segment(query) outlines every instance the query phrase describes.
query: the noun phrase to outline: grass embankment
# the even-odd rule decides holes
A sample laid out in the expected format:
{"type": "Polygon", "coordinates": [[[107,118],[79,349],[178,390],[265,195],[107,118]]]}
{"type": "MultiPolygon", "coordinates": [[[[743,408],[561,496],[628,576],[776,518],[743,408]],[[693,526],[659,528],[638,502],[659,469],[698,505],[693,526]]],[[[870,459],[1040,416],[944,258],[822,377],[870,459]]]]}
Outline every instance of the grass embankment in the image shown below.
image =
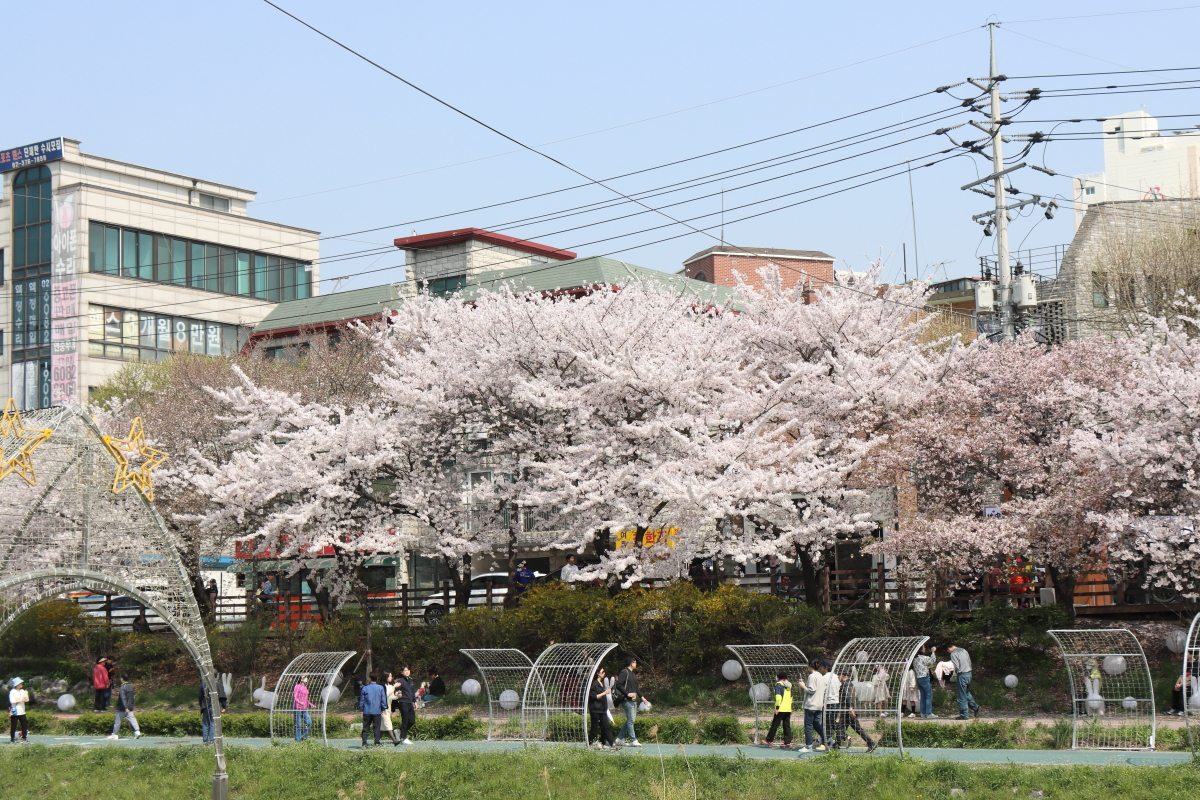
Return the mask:
{"type": "MultiPolygon", "coordinates": [[[[821,800],[912,800],[916,798],[1025,798],[1038,791],[1051,800],[1094,800],[1098,797],[1144,800],[1193,796],[1200,769],[1194,764],[1169,767],[1082,767],[972,766],[948,762],[927,763],[898,757],[864,758],[829,756],[802,761],[668,756],[661,761],[650,752],[634,758],[591,753],[570,747],[491,753],[345,751],[310,745],[229,750],[230,797],[239,800],[397,800],[429,800],[451,798],[586,800],[621,798],[656,800],[718,799],[743,800],[815,798],[821,800]]],[[[0,783],[17,796],[35,796],[42,800],[137,800],[205,797],[211,789],[212,751],[191,746],[158,750],[47,748],[33,745],[0,750],[0,783]]]]}

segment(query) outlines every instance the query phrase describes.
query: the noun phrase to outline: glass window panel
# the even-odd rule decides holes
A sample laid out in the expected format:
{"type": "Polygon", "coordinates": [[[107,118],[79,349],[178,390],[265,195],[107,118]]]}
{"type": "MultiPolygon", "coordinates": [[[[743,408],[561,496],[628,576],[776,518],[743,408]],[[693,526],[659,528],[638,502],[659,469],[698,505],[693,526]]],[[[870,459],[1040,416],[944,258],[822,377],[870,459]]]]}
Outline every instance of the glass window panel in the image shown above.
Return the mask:
{"type": "Polygon", "coordinates": [[[154,347],[156,342],[155,316],[148,314],[141,314],[139,321],[139,334],[138,343],[144,347],[154,347]]]}
{"type": "Polygon", "coordinates": [[[42,198],[40,202],[41,207],[40,209],[39,220],[45,222],[50,222],[52,215],[50,184],[43,184],[42,198]]]}
{"type": "Polygon", "coordinates": [[[267,300],[280,301],[280,261],[279,257],[267,256],[267,300]]]}
{"type": "Polygon", "coordinates": [[[51,260],[51,246],[52,228],[49,223],[43,223],[38,230],[38,235],[40,246],[39,263],[49,263],[51,260]]]}
{"type": "Polygon", "coordinates": [[[240,295],[250,295],[250,256],[246,253],[237,253],[236,257],[237,261],[237,276],[236,293],[240,295]]]}
{"type": "Polygon", "coordinates": [[[221,264],[221,292],[228,294],[235,294],[237,290],[236,254],[231,250],[221,248],[220,254],[221,264]]]}
{"type": "Polygon", "coordinates": [[[122,337],[122,328],[123,316],[121,311],[116,309],[104,309],[104,339],[119,341],[122,337]]]}
{"type": "Polygon", "coordinates": [[[204,244],[190,243],[190,286],[197,288],[204,288],[204,244]]]}
{"type": "Polygon", "coordinates": [[[265,256],[261,255],[254,255],[254,296],[265,299],[267,296],[267,261],[265,256]]]}
{"type": "Polygon", "coordinates": [[[171,255],[170,240],[166,237],[156,235],[154,238],[154,280],[165,283],[170,281],[171,273],[171,255]]]}
{"type": "Polygon", "coordinates": [[[157,341],[156,345],[159,349],[168,350],[171,348],[171,322],[170,318],[164,317],[157,317],[156,321],[157,341]]]}
{"type": "Polygon", "coordinates": [[[138,233],[138,277],[147,280],[154,280],[154,261],[153,238],[152,234],[138,233]]]}
{"type": "Polygon", "coordinates": [[[123,348],[119,345],[107,344],[109,345],[105,345],[105,356],[108,358],[119,359],[123,359],[123,348]]]}
{"type": "Polygon", "coordinates": [[[14,191],[14,201],[13,206],[14,210],[13,223],[14,226],[25,226],[29,221],[26,212],[27,204],[26,200],[27,194],[27,189],[19,188],[14,191]]]}
{"type": "Polygon", "coordinates": [[[104,309],[100,306],[94,305],[90,305],[88,309],[88,339],[102,340],[104,337],[104,309]]]}
{"type": "Polygon", "coordinates": [[[186,320],[180,319],[173,319],[174,336],[172,343],[172,350],[184,352],[188,351],[188,333],[186,320]]]}
{"type": "Polygon", "coordinates": [[[121,274],[126,277],[136,277],[137,273],[137,232],[125,230],[123,234],[122,261],[122,267],[121,274]]]}
{"type": "Polygon", "coordinates": [[[285,301],[296,299],[295,288],[295,264],[292,262],[283,262],[282,269],[282,299],[285,301]]]}
{"type": "Polygon", "coordinates": [[[91,357],[104,357],[104,347],[103,343],[93,341],[88,343],[88,355],[91,357]]]}
{"type": "Polygon", "coordinates": [[[15,363],[12,369],[12,379],[11,396],[14,400],[19,411],[25,411],[24,404],[25,395],[24,380],[25,374],[21,364],[15,363]]]}
{"type": "Polygon", "coordinates": [[[25,405],[26,409],[34,409],[38,408],[38,364],[36,361],[24,362],[26,396],[25,397],[25,405]]]}
{"type": "Polygon", "coordinates": [[[205,352],[205,337],[206,333],[204,323],[193,321],[190,324],[190,351],[194,353],[199,353],[201,354],[205,352]]]}
{"type": "Polygon", "coordinates": [[[128,344],[137,344],[139,340],[139,315],[137,311],[124,311],[123,316],[123,341],[128,344]]]}
{"type": "Polygon", "coordinates": [[[51,406],[51,377],[50,360],[41,360],[38,365],[40,376],[40,407],[47,408],[51,406]]]}
{"type": "Polygon", "coordinates": [[[49,276],[39,279],[39,300],[41,308],[40,314],[41,344],[49,344],[51,340],[52,307],[51,278],[49,276]]]}
{"type": "Polygon", "coordinates": [[[93,222],[89,224],[89,271],[94,272],[103,272],[104,268],[104,226],[98,223],[93,222]]]}
{"type": "Polygon", "coordinates": [[[205,287],[208,291],[215,292],[220,291],[218,267],[219,248],[214,245],[207,245],[205,248],[206,253],[205,266],[205,287]]]}
{"type": "Polygon", "coordinates": [[[125,360],[130,360],[135,361],[140,360],[140,350],[135,347],[123,347],[123,356],[125,360]]]}
{"type": "Polygon", "coordinates": [[[13,256],[14,268],[26,266],[27,262],[25,245],[27,232],[25,228],[14,228],[13,233],[13,256]]]}
{"type": "Polygon", "coordinates": [[[187,257],[187,243],[181,240],[173,239],[172,244],[171,266],[172,274],[171,282],[180,285],[186,285],[188,268],[187,257]]]}
{"type": "Polygon", "coordinates": [[[311,295],[311,269],[308,265],[298,264],[296,268],[297,285],[296,290],[296,299],[308,299],[311,295]]]}
{"type": "Polygon", "coordinates": [[[106,227],[105,232],[105,272],[111,274],[119,274],[119,229],[111,227],[106,227]]]}
{"type": "Polygon", "coordinates": [[[26,299],[25,304],[27,312],[27,329],[34,335],[26,342],[29,344],[36,344],[36,331],[39,326],[39,314],[40,306],[39,302],[37,280],[31,280],[26,282],[26,299]]]}
{"type": "Polygon", "coordinates": [[[216,356],[221,355],[221,325],[214,323],[207,323],[207,354],[211,356],[216,356]]]}
{"type": "Polygon", "coordinates": [[[158,360],[158,356],[157,351],[153,350],[154,349],[142,348],[140,357],[142,361],[146,361],[153,362],[158,360]]]}

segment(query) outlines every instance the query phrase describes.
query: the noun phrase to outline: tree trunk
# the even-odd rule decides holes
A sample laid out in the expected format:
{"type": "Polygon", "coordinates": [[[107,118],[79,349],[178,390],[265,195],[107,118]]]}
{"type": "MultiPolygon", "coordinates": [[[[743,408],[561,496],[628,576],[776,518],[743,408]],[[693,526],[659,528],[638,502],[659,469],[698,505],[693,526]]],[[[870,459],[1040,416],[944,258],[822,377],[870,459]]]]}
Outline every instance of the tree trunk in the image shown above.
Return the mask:
{"type": "Polygon", "coordinates": [[[1077,579],[1077,575],[1061,572],[1057,567],[1048,566],[1047,571],[1053,582],[1056,593],[1057,603],[1065,609],[1072,624],[1076,618],[1074,602],[1074,592],[1077,579]]]}
{"type": "Polygon", "coordinates": [[[455,586],[455,605],[460,608],[468,608],[471,588],[472,570],[472,560],[470,554],[462,556],[461,562],[461,579],[455,586]]]}
{"type": "Polygon", "coordinates": [[[805,595],[805,603],[817,607],[821,607],[821,593],[820,582],[813,558],[807,549],[801,548],[798,552],[801,568],[801,572],[805,595]]]}

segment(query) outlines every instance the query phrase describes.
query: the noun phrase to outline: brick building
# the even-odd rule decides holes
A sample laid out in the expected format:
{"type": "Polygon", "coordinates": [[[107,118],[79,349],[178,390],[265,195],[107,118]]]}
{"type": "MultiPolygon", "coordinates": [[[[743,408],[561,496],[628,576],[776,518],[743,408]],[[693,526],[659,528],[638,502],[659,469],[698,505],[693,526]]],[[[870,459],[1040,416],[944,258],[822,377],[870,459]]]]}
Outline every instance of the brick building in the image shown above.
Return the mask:
{"type": "Polygon", "coordinates": [[[791,289],[807,280],[812,284],[828,283],[834,281],[834,258],[824,252],[816,251],[750,247],[733,247],[722,245],[709,248],[693,255],[684,261],[684,275],[690,278],[729,287],[736,286],[735,270],[747,284],[761,288],[762,282],[758,270],[770,263],[777,265],[785,291],[791,289]]]}

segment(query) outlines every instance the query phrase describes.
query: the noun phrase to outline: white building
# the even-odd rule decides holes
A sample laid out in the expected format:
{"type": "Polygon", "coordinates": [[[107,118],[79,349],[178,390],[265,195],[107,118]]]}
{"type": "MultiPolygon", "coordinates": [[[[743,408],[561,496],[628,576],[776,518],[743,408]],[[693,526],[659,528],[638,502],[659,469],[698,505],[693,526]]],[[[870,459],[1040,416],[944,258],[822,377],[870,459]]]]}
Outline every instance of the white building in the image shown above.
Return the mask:
{"type": "Polygon", "coordinates": [[[1200,131],[1193,129],[1161,132],[1156,119],[1141,110],[1107,118],[1102,124],[1104,135],[1104,171],[1076,176],[1072,178],[1075,207],[1075,227],[1079,226],[1089,205],[1109,201],[1134,201],[1158,199],[1188,199],[1200,197],[1200,131]]]}
{"type": "Polygon", "coordinates": [[[76,140],[59,138],[0,152],[0,279],[0,396],[11,394],[22,410],[86,401],[87,393],[130,361],[162,360],[175,351],[213,355],[235,351],[246,341],[250,329],[282,301],[308,297],[318,291],[318,232],[249,217],[246,210],[256,193],[240,188],[82,153],[76,140]]]}

